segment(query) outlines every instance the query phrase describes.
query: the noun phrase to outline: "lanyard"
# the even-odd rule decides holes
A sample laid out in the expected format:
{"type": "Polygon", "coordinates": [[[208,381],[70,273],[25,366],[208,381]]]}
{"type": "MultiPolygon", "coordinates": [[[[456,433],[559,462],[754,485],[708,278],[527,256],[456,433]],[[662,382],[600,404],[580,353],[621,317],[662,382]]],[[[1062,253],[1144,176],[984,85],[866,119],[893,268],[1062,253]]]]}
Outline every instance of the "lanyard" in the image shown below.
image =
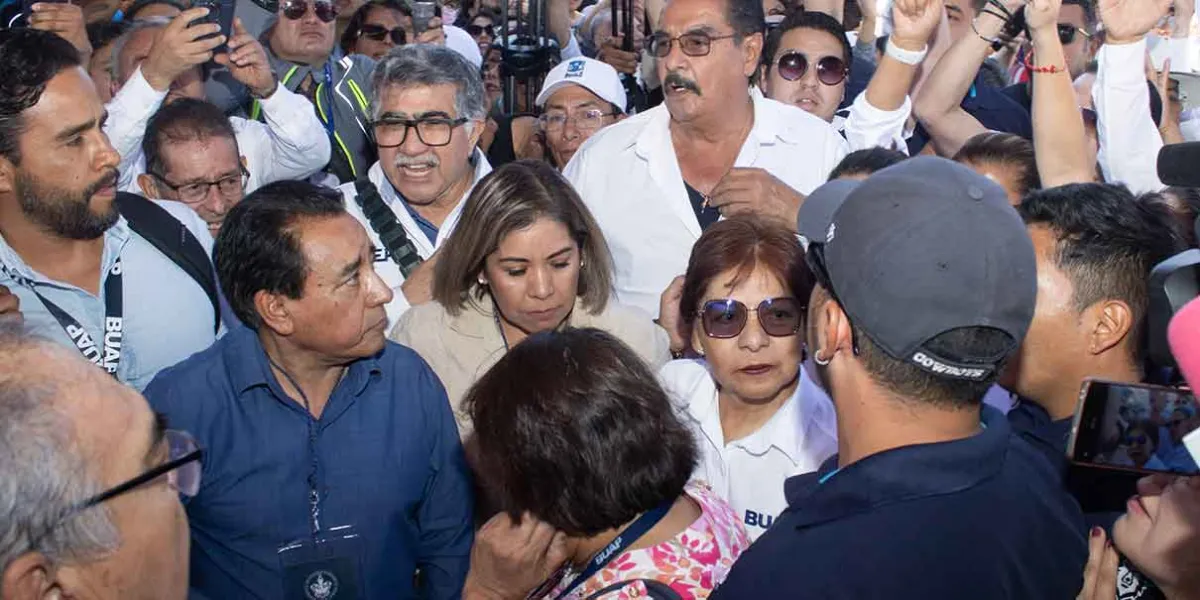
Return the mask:
{"type": "Polygon", "coordinates": [[[72,316],[37,291],[35,286],[30,285],[31,290],[55,318],[84,357],[116,378],[121,357],[123,330],[123,307],[122,262],[119,256],[109,271],[104,284],[105,310],[105,317],[103,325],[103,352],[97,345],[85,328],[72,316]]]}
{"type": "Polygon", "coordinates": [[[315,540],[320,532],[320,495],[318,489],[318,478],[319,458],[317,452],[316,423],[311,411],[310,404],[306,394],[290,374],[268,356],[268,362],[285,377],[290,384],[295,388],[300,395],[303,403],[308,434],[308,452],[311,464],[307,481],[309,488],[308,499],[310,510],[310,520],[312,536],[315,540]]]}
{"type": "Polygon", "coordinates": [[[671,498],[650,511],[646,512],[619,533],[609,545],[602,549],[590,559],[587,568],[573,579],[569,585],[557,596],[556,600],[561,600],[581,584],[596,574],[615,558],[621,555],[624,551],[658,523],[669,511],[675,502],[675,498],[671,498]]]}
{"type": "MultiPolygon", "coordinates": [[[[334,119],[335,105],[333,78],[332,69],[328,61],[324,67],[325,82],[328,90],[329,98],[327,121],[325,123],[328,135],[332,138],[335,133],[335,123],[334,119]]],[[[316,94],[320,94],[319,88],[316,94]]]]}

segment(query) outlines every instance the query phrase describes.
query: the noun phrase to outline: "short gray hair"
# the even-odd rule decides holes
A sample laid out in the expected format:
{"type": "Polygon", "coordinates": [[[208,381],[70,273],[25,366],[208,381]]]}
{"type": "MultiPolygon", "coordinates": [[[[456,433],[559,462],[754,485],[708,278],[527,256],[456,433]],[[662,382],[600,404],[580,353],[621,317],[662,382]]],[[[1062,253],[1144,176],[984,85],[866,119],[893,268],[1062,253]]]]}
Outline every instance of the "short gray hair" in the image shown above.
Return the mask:
{"type": "Polygon", "coordinates": [[[371,77],[373,91],[372,106],[372,118],[377,120],[381,112],[379,101],[385,88],[389,86],[397,86],[402,88],[451,84],[456,86],[455,109],[457,116],[475,120],[484,120],[487,115],[485,93],[480,70],[457,52],[445,46],[429,44],[411,44],[395,48],[377,63],[371,77]]]}
{"type": "Polygon", "coordinates": [[[162,28],[166,27],[173,19],[163,16],[153,16],[134,20],[131,26],[126,30],[114,41],[108,67],[109,75],[112,81],[119,82],[124,86],[124,82],[120,77],[120,56],[129,40],[140,31],[162,28]]]}
{"type": "MultiPolygon", "coordinates": [[[[59,386],[35,375],[23,375],[16,369],[11,374],[0,376],[0,574],[18,557],[30,552],[40,552],[55,565],[90,560],[114,550],[119,542],[117,531],[102,506],[74,514],[73,508],[100,490],[89,474],[87,463],[75,442],[72,421],[56,408],[61,403],[54,400],[59,386]]],[[[51,342],[28,335],[19,325],[0,322],[0,363],[10,365],[32,360],[44,360],[46,348],[60,349],[51,342]]]]}

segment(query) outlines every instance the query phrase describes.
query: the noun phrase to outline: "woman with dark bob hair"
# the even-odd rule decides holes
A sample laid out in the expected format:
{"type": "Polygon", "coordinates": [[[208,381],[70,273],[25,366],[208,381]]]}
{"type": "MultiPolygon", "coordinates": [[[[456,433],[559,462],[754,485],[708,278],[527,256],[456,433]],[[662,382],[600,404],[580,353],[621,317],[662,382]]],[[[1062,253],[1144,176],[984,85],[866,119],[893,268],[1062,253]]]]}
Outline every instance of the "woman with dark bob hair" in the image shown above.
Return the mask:
{"type": "Polygon", "coordinates": [[[458,406],[467,388],[510,349],[533,333],[565,327],[595,327],[609,332],[633,348],[640,358],[656,369],[670,360],[669,345],[665,331],[654,324],[650,316],[612,301],[612,267],[608,247],[594,219],[570,184],[554,168],[538,161],[519,161],[500,167],[482,179],[468,197],[458,226],[445,244],[434,270],[433,301],[407,310],[391,332],[391,339],[416,350],[431,365],[445,386],[462,433],[470,430],[470,423],[458,406]]]}
{"type": "Polygon", "coordinates": [[[691,329],[691,346],[702,358],[672,361],[659,372],[663,384],[682,405],[681,410],[699,441],[700,459],[695,476],[709,484],[714,492],[730,503],[753,540],[763,533],[787,506],[783,485],[786,478],[816,470],[837,451],[836,416],[828,395],[808,375],[802,365],[806,306],[814,283],[795,233],[782,224],[749,215],[732,217],[708,227],[693,247],[684,281],[679,311],[691,329]]]}
{"type": "Polygon", "coordinates": [[[727,504],[702,485],[687,484],[698,456],[694,437],[676,415],[668,397],[642,359],[612,335],[596,329],[568,329],[535,334],[504,356],[469,392],[464,404],[474,422],[473,465],[485,504],[516,519],[526,513],[565,534],[567,559],[559,578],[546,582],[534,597],[580,599],[620,591],[622,597],[647,597],[647,590],[668,587],[680,598],[706,598],[749,544],[744,529],[727,504]]]}

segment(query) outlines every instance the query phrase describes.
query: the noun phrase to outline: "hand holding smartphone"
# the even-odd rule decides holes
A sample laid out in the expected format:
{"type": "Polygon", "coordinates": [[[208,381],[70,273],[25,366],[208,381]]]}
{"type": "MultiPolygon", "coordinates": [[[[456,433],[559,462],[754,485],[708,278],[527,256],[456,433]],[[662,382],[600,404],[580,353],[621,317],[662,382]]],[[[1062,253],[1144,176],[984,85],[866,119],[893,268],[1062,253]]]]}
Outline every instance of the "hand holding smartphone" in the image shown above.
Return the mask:
{"type": "Polygon", "coordinates": [[[207,8],[209,11],[207,15],[199,19],[192,21],[192,25],[206,23],[217,24],[220,28],[220,33],[209,36],[205,36],[198,39],[207,39],[221,35],[227,40],[213,51],[219,53],[228,51],[227,42],[232,36],[232,28],[236,4],[236,0],[195,0],[191,3],[193,8],[207,8]]]}
{"type": "Polygon", "coordinates": [[[435,17],[436,3],[425,1],[416,1],[411,3],[412,9],[412,25],[414,34],[414,38],[425,32],[429,27],[430,21],[435,17]]]}

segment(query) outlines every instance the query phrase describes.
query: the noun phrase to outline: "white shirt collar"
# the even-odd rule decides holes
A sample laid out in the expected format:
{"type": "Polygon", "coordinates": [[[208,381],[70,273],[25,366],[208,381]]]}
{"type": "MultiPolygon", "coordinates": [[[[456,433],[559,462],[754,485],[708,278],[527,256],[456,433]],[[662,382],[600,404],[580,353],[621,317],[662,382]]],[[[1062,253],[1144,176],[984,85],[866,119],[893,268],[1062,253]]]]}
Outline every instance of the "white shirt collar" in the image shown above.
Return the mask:
{"type": "MultiPolygon", "coordinates": [[[[406,207],[401,206],[397,207],[396,203],[404,201],[387,178],[379,160],[368,170],[368,179],[376,185],[384,202],[390,206],[414,242],[419,245],[429,245],[424,235],[411,235],[419,229],[406,207]]],[[[437,247],[452,233],[463,210],[466,200],[480,180],[492,171],[490,164],[482,151],[476,146],[472,154],[475,165],[472,184],[464,193],[438,230],[437,247]]],[[[428,252],[432,253],[433,248],[427,248],[428,252]]]]}

